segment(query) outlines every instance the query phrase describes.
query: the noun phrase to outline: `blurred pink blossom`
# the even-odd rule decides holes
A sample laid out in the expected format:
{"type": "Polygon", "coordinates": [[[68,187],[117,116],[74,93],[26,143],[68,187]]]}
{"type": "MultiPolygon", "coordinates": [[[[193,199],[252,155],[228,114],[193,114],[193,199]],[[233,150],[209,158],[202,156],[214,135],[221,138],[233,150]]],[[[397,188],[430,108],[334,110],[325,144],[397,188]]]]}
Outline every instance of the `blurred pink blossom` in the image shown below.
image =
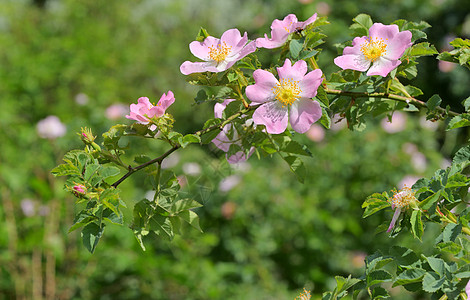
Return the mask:
{"type": "Polygon", "coordinates": [[[310,128],[306,133],[307,137],[311,140],[315,142],[320,142],[324,139],[325,135],[325,130],[323,127],[323,126],[317,124],[313,124],[310,128]]]}
{"type": "Polygon", "coordinates": [[[231,175],[221,180],[219,184],[219,190],[222,192],[227,192],[229,191],[238,185],[241,181],[241,177],[237,175],[231,175]]]}
{"type": "Polygon", "coordinates": [[[411,155],[411,163],[415,170],[419,172],[423,172],[426,170],[427,166],[427,161],[426,157],[423,153],[419,152],[416,152],[411,155]]]}
{"type": "Polygon", "coordinates": [[[467,299],[470,299],[470,280],[469,280],[466,286],[465,290],[467,295],[467,299]]]}
{"type": "Polygon", "coordinates": [[[422,128],[427,129],[431,131],[435,131],[438,127],[439,126],[438,122],[434,122],[430,120],[427,120],[425,116],[423,116],[419,118],[419,123],[422,128]]]}
{"type": "Polygon", "coordinates": [[[407,175],[398,183],[398,187],[401,189],[402,189],[406,186],[408,187],[412,187],[421,177],[414,175],[407,175]]]}
{"type": "Polygon", "coordinates": [[[237,206],[234,202],[228,201],[224,203],[223,203],[221,207],[221,213],[224,218],[228,220],[232,219],[236,211],[237,206]]]}
{"type": "Polygon", "coordinates": [[[20,205],[23,213],[26,217],[30,217],[35,215],[36,210],[36,206],[34,201],[30,199],[22,199],[20,205]]]}
{"type": "Polygon", "coordinates": [[[321,15],[329,15],[330,11],[331,13],[331,8],[328,3],[321,1],[322,2],[318,2],[316,6],[316,11],[321,15]]]}
{"type": "Polygon", "coordinates": [[[89,97],[87,95],[83,93],[80,93],[75,96],[75,101],[77,104],[82,106],[87,104],[89,101],[89,97]]]}
{"type": "Polygon", "coordinates": [[[401,112],[397,111],[393,113],[392,118],[390,123],[388,119],[389,118],[385,118],[381,121],[381,125],[384,130],[389,133],[396,133],[402,131],[406,128],[406,115],[401,112]]]}
{"type": "Polygon", "coordinates": [[[333,131],[339,131],[347,127],[347,121],[345,117],[341,117],[339,114],[335,114],[332,118],[331,121],[331,125],[330,129],[333,131]]]}
{"type": "Polygon", "coordinates": [[[439,60],[438,63],[439,72],[440,71],[446,73],[451,72],[458,64],[446,61],[439,60]]]}
{"type": "Polygon", "coordinates": [[[128,108],[126,105],[119,103],[115,103],[117,104],[113,104],[108,107],[105,112],[106,117],[111,120],[117,120],[123,117],[127,114],[128,110],[128,108]]]}
{"type": "Polygon", "coordinates": [[[180,159],[180,157],[178,153],[171,153],[173,154],[165,158],[162,162],[161,167],[162,169],[166,169],[171,168],[175,166],[179,163],[180,159]]]}
{"type": "Polygon", "coordinates": [[[51,116],[46,117],[38,122],[36,127],[38,134],[41,138],[53,139],[64,136],[66,132],[66,127],[60,120],[57,116],[51,116]]]}
{"type": "Polygon", "coordinates": [[[191,176],[199,175],[201,172],[201,166],[197,163],[193,162],[190,162],[183,164],[182,168],[184,173],[188,175],[193,175],[191,176]]]}

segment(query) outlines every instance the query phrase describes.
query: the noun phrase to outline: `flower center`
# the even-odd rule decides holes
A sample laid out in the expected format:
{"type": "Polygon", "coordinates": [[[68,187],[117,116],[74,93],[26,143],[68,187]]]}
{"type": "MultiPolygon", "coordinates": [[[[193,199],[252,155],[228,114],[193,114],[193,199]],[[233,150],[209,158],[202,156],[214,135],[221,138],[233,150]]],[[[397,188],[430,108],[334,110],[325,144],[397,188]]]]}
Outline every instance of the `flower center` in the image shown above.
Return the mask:
{"type": "Polygon", "coordinates": [[[211,46],[209,46],[209,58],[219,63],[224,60],[228,55],[230,52],[232,47],[227,45],[224,41],[223,44],[219,44],[215,47],[211,46]]]}
{"type": "Polygon", "coordinates": [[[386,49],[387,45],[384,40],[385,39],[378,38],[374,38],[376,39],[370,39],[365,42],[361,45],[361,50],[364,55],[366,59],[372,62],[376,61],[379,57],[384,56],[386,53],[386,49]]]}
{"type": "Polygon", "coordinates": [[[291,79],[282,79],[276,86],[272,88],[273,93],[274,93],[276,99],[281,102],[284,106],[290,105],[300,98],[301,89],[300,89],[298,85],[299,81],[295,81],[291,79]]]}
{"type": "Polygon", "coordinates": [[[411,189],[411,188],[405,186],[403,189],[395,193],[394,194],[391,201],[392,207],[404,208],[411,204],[411,203],[416,201],[415,194],[411,189]]]}

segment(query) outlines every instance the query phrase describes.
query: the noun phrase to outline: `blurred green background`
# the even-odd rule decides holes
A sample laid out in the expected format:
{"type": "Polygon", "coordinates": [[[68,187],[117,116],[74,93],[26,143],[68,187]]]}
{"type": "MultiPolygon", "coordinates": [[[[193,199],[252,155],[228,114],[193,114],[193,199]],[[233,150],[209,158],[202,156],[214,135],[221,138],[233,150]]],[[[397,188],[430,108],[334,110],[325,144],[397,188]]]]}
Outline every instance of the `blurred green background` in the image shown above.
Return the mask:
{"type": "MultiPolygon", "coordinates": [[[[361,274],[364,256],[399,243],[429,253],[436,228],[428,227],[422,244],[403,235],[393,239],[373,233],[384,220],[391,220],[390,211],[362,220],[361,202],[371,193],[389,190],[445,167],[465,135],[445,132],[442,124],[427,122],[422,115],[394,113],[392,125],[382,118],[371,119],[363,132],[350,132],[341,121],[331,131],[315,125],[308,133],[297,138],[308,145],[313,157],[304,160],[310,174],[304,184],[298,183],[286,164],[275,157],[259,160],[255,157],[238,166],[227,165],[224,153],[211,146],[192,146],[171,156],[166,163],[180,176],[184,191],[205,205],[199,212],[204,234],[191,230],[171,242],[150,235],[146,240],[147,252],[141,250],[130,228],[109,225],[93,256],[82,246],[79,232],[67,233],[73,221],[74,197],[63,190],[63,178],[54,179],[49,172],[69,149],[82,147],[76,132],[86,125],[99,135],[115,123],[131,123],[124,118],[129,105],[144,95],[156,102],[162,93],[172,90],[177,100],[169,110],[176,118],[175,128],[184,134],[196,131],[213,112],[211,104],[194,105],[197,88],[187,84],[178,67],[185,60],[193,60],[188,47],[202,25],[217,38],[227,29],[236,27],[253,39],[267,33],[272,20],[294,12],[303,21],[316,12],[332,23],[324,28],[329,37],[318,62],[326,74],[340,70],[331,62],[338,53],[333,44],[350,39],[347,28],[358,13],[369,13],[374,21],[387,24],[400,18],[416,21],[425,20],[433,26],[428,32],[429,40],[440,50],[448,50],[446,44],[456,36],[469,38],[470,31],[470,2],[451,0],[334,1],[200,0],[187,1],[179,0],[1,0],[0,8],[0,299],[294,299],[304,287],[312,291],[313,299],[334,286],[334,275],[361,274]],[[49,116],[57,116],[65,128],[46,139],[39,122],[49,116]]],[[[470,94],[469,73],[455,65],[438,63],[433,56],[421,60],[416,85],[424,91],[424,99],[437,92],[454,110],[461,111],[460,102],[470,94]]],[[[152,193],[144,173],[134,176],[121,185],[122,197],[129,207],[125,217],[130,222],[133,204],[152,193]]],[[[134,146],[128,154],[144,153],[155,158],[166,148],[158,142],[131,140],[134,146]]],[[[391,292],[400,299],[423,299],[423,295],[411,295],[399,289],[391,292]]]]}

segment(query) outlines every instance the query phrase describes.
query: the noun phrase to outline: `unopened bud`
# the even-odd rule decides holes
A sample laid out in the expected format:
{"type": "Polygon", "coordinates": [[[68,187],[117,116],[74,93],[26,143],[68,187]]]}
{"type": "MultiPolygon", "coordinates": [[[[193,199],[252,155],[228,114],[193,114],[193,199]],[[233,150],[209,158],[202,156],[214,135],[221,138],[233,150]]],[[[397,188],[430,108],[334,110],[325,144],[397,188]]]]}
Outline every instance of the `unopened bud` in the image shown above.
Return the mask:
{"type": "Polygon", "coordinates": [[[93,135],[91,129],[86,128],[88,127],[83,128],[82,126],[81,130],[80,134],[79,134],[82,141],[86,144],[92,144],[94,141],[96,137],[94,136],[93,135]]]}
{"type": "Polygon", "coordinates": [[[84,196],[86,193],[86,188],[85,186],[81,184],[78,184],[72,187],[72,191],[75,196],[80,197],[84,196]]]}

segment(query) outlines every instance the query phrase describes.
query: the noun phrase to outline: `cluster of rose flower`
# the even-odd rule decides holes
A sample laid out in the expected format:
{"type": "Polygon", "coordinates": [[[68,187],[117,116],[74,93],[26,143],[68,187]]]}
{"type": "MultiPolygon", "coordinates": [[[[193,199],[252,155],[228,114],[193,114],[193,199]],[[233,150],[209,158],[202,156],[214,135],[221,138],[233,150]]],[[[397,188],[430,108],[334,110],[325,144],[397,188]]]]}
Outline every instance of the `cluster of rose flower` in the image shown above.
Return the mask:
{"type": "MultiPolygon", "coordinates": [[[[264,125],[267,133],[274,134],[279,134],[285,131],[289,123],[295,132],[304,133],[322,116],[322,110],[320,104],[311,98],[316,96],[318,88],[323,80],[323,73],[319,68],[308,72],[307,64],[303,59],[293,63],[287,58],[282,67],[277,67],[278,80],[271,72],[260,69],[255,70],[253,74],[255,84],[246,87],[246,97],[251,101],[250,105],[257,106],[250,121],[256,125],[264,125]]],[[[249,42],[246,31],[242,37],[238,29],[230,29],[223,33],[220,39],[209,36],[202,41],[192,41],[189,46],[191,54],[204,61],[200,62],[185,61],[179,69],[185,75],[201,72],[221,72],[230,68],[238,61],[259,48],[273,49],[283,46],[291,34],[302,31],[307,26],[315,22],[317,13],[304,22],[299,22],[294,14],[290,14],[282,20],[274,20],[271,26],[271,39],[267,35],[249,42]]],[[[333,62],[342,69],[350,69],[363,72],[367,71],[368,76],[375,75],[386,76],[401,63],[400,58],[403,54],[412,44],[411,39],[412,35],[410,31],[399,31],[398,25],[384,25],[380,23],[374,23],[369,30],[369,36],[357,37],[352,41],[352,47],[345,47],[342,56],[337,57],[333,62]]],[[[130,104],[130,114],[125,117],[147,124],[153,118],[157,118],[163,115],[167,107],[174,102],[174,94],[169,90],[168,95],[164,94],[156,106],[152,105],[147,97],[138,98],[138,104],[130,104]]],[[[225,152],[229,150],[230,144],[237,143],[239,136],[235,132],[230,139],[227,134],[231,128],[229,123],[213,141],[216,146],[225,152]]],[[[253,151],[246,156],[244,152],[239,152],[227,158],[230,163],[234,163],[246,160],[253,151]]],[[[228,99],[222,103],[215,106],[215,118],[221,118],[226,105],[234,99],[228,99]]]]}

